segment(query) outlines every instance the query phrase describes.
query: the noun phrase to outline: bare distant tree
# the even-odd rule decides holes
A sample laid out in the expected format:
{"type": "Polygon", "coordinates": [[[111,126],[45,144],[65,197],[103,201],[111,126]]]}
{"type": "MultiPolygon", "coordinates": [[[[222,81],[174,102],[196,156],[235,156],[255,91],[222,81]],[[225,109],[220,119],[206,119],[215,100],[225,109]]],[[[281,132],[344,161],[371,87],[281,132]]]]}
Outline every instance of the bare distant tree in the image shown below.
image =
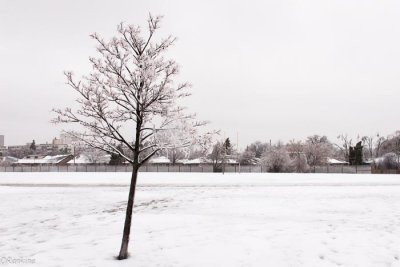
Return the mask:
{"type": "Polygon", "coordinates": [[[250,150],[246,150],[239,154],[239,160],[240,164],[245,165],[251,165],[256,163],[257,161],[256,162],[255,152],[250,150]]]}
{"type": "Polygon", "coordinates": [[[299,141],[291,140],[286,144],[286,148],[290,155],[294,157],[299,157],[299,155],[304,154],[305,154],[305,146],[302,141],[299,141]]]}
{"type": "Polygon", "coordinates": [[[375,157],[380,157],[381,155],[381,150],[383,146],[387,141],[387,139],[386,138],[382,136],[381,137],[379,133],[377,135],[377,139],[375,143],[375,157]]]}
{"type": "Polygon", "coordinates": [[[305,149],[305,144],[301,141],[290,140],[286,145],[286,148],[289,154],[292,161],[292,167],[295,172],[303,173],[304,172],[308,172],[309,170],[309,166],[307,160],[305,149]]]}
{"type": "Polygon", "coordinates": [[[371,159],[373,158],[374,140],[375,136],[363,136],[362,139],[362,141],[367,150],[368,157],[371,159]]]}
{"type": "Polygon", "coordinates": [[[108,165],[108,162],[106,159],[108,153],[102,150],[93,148],[87,148],[87,149],[79,155],[86,157],[89,163],[97,164],[98,163],[107,163],[108,165]],[[106,160],[107,162],[105,162],[106,160]]]}
{"type": "Polygon", "coordinates": [[[255,153],[255,157],[257,158],[261,158],[264,152],[268,149],[269,145],[268,143],[263,143],[259,141],[256,141],[246,147],[246,151],[247,150],[251,151],[255,153]]]}
{"type": "Polygon", "coordinates": [[[208,150],[211,142],[207,142],[210,144],[205,144],[193,146],[187,146],[181,147],[179,140],[183,139],[186,134],[185,132],[179,131],[170,132],[168,131],[164,131],[159,133],[158,138],[161,142],[168,143],[171,145],[160,153],[160,154],[167,157],[171,162],[174,166],[178,160],[188,158],[190,153],[196,148],[200,150],[200,151],[204,150],[208,150]]]}
{"type": "Polygon", "coordinates": [[[83,132],[69,131],[67,133],[94,148],[119,155],[133,166],[122,241],[118,259],[126,259],[128,255],[128,249],[136,185],[139,168],[160,150],[172,147],[170,142],[174,142],[173,147],[183,146],[189,146],[195,143],[206,143],[211,137],[206,133],[200,135],[199,128],[205,122],[197,122],[193,115],[186,115],[179,103],[181,98],[189,96],[187,83],[176,84],[175,79],[179,72],[178,64],[173,60],[167,59],[165,53],[170,46],[174,44],[175,38],[171,36],[157,41],[154,36],[160,26],[161,17],[154,17],[150,15],[147,22],[147,33],[144,38],[141,27],[121,23],[118,27],[118,34],[109,41],[104,41],[97,33],[90,35],[98,44],[97,50],[100,54],[98,58],[90,58],[93,70],[88,76],[84,76],[81,81],[76,81],[70,71],[65,73],[69,84],[78,94],[79,109],[75,112],[70,108],[53,110],[59,115],[52,122],[59,123],[66,123],[78,125],[77,129],[83,128],[83,132]],[[166,138],[161,142],[158,137],[160,133],[164,135],[179,136],[179,138],[166,138]],[[124,150],[117,149],[119,144],[124,146],[124,150]]]}
{"type": "Polygon", "coordinates": [[[336,138],[338,139],[340,143],[339,144],[335,144],[336,147],[339,148],[342,153],[343,157],[343,158],[345,161],[349,161],[349,155],[350,147],[352,144],[352,139],[347,136],[349,135],[345,134],[341,134],[336,138]]]}
{"type": "Polygon", "coordinates": [[[171,164],[175,165],[179,159],[180,160],[185,159],[186,155],[181,149],[177,148],[172,148],[167,150],[167,155],[171,163],[171,164]]]}
{"type": "Polygon", "coordinates": [[[213,165],[213,171],[216,172],[224,172],[225,165],[227,158],[227,156],[225,144],[223,141],[219,141],[215,144],[214,144],[213,148],[209,156],[209,157],[212,161],[213,165]]]}
{"type": "Polygon", "coordinates": [[[287,150],[286,150],[285,146],[280,145],[276,145],[271,147],[263,154],[261,161],[261,165],[267,168],[268,172],[291,172],[292,163],[287,150]]]}
{"type": "Polygon", "coordinates": [[[330,142],[328,140],[326,136],[313,135],[308,137],[305,144],[305,151],[307,159],[308,164],[311,166],[318,166],[327,164],[327,159],[332,153],[332,146],[330,142]]]}
{"type": "Polygon", "coordinates": [[[205,158],[208,154],[209,152],[209,148],[211,147],[205,147],[201,148],[191,147],[188,153],[187,158],[190,160],[201,158],[205,158]]]}

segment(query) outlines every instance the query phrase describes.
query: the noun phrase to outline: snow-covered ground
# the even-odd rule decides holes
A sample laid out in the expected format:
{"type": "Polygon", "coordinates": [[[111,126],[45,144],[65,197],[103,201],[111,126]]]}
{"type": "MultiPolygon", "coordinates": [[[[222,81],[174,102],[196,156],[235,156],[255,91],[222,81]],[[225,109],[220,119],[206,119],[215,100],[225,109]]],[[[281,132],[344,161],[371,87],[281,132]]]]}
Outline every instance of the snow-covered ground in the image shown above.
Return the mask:
{"type": "Polygon", "coordinates": [[[129,179],[129,173],[0,173],[0,260],[4,257],[34,259],[37,266],[227,266],[363,266],[400,266],[400,175],[278,174],[248,174],[140,173],[130,247],[131,257],[125,261],[114,260],[120,245],[129,179]]]}

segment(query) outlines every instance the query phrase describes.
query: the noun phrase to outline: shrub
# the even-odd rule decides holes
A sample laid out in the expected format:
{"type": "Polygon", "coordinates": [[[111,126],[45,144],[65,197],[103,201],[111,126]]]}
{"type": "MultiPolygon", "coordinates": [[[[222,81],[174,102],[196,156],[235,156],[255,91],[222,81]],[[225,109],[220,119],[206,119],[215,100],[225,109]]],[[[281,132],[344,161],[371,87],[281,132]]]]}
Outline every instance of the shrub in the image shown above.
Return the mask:
{"type": "Polygon", "coordinates": [[[386,170],[393,169],[397,169],[400,167],[399,164],[399,160],[398,155],[397,155],[394,153],[388,153],[383,156],[383,159],[380,160],[374,163],[378,169],[386,170]]]}
{"type": "Polygon", "coordinates": [[[288,153],[284,147],[274,147],[269,151],[265,152],[262,158],[261,165],[267,168],[268,172],[291,172],[292,166],[290,158],[288,154],[288,153]]]}

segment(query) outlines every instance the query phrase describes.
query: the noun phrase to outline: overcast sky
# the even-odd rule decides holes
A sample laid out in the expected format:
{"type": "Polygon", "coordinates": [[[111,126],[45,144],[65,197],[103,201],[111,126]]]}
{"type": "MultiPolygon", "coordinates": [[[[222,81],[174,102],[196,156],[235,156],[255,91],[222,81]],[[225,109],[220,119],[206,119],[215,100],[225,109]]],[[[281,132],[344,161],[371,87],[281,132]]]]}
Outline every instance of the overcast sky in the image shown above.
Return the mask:
{"type": "Polygon", "coordinates": [[[170,54],[182,67],[181,78],[193,84],[193,94],[186,104],[202,119],[211,120],[212,126],[234,141],[238,132],[240,146],[256,140],[269,141],[299,139],[312,134],[327,135],[333,142],[340,133],[352,135],[389,134],[399,129],[400,65],[400,1],[369,0],[239,1],[71,1],[1,1],[0,14],[0,134],[6,135],[6,145],[23,144],[35,139],[40,144],[59,135],[60,128],[50,124],[52,108],[70,106],[76,97],[75,92],[65,85],[64,70],[72,70],[79,75],[87,74],[90,69],[88,57],[94,54],[95,43],[87,36],[94,31],[108,38],[113,35],[119,22],[145,25],[148,13],[165,15],[161,33],[177,35],[178,41],[170,54]]]}

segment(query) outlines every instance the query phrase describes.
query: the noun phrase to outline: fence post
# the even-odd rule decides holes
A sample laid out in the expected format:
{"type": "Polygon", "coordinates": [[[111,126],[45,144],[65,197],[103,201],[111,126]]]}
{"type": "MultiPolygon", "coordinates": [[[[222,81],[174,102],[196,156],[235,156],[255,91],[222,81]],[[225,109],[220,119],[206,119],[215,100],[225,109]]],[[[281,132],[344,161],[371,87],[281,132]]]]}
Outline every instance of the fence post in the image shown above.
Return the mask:
{"type": "Polygon", "coordinates": [[[193,166],[189,165],[190,169],[190,173],[192,171],[192,167],[193,166]]]}
{"type": "Polygon", "coordinates": [[[344,168],[342,164],[341,169],[342,174],[343,172],[343,170],[344,168]]]}
{"type": "Polygon", "coordinates": [[[179,172],[181,172],[181,166],[180,165],[178,166],[179,170],[178,168],[179,172]]]}
{"type": "Polygon", "coordinates": [[[355,166],[356,170],[356,174],[358,174],[357,163],[355,166]]]}

